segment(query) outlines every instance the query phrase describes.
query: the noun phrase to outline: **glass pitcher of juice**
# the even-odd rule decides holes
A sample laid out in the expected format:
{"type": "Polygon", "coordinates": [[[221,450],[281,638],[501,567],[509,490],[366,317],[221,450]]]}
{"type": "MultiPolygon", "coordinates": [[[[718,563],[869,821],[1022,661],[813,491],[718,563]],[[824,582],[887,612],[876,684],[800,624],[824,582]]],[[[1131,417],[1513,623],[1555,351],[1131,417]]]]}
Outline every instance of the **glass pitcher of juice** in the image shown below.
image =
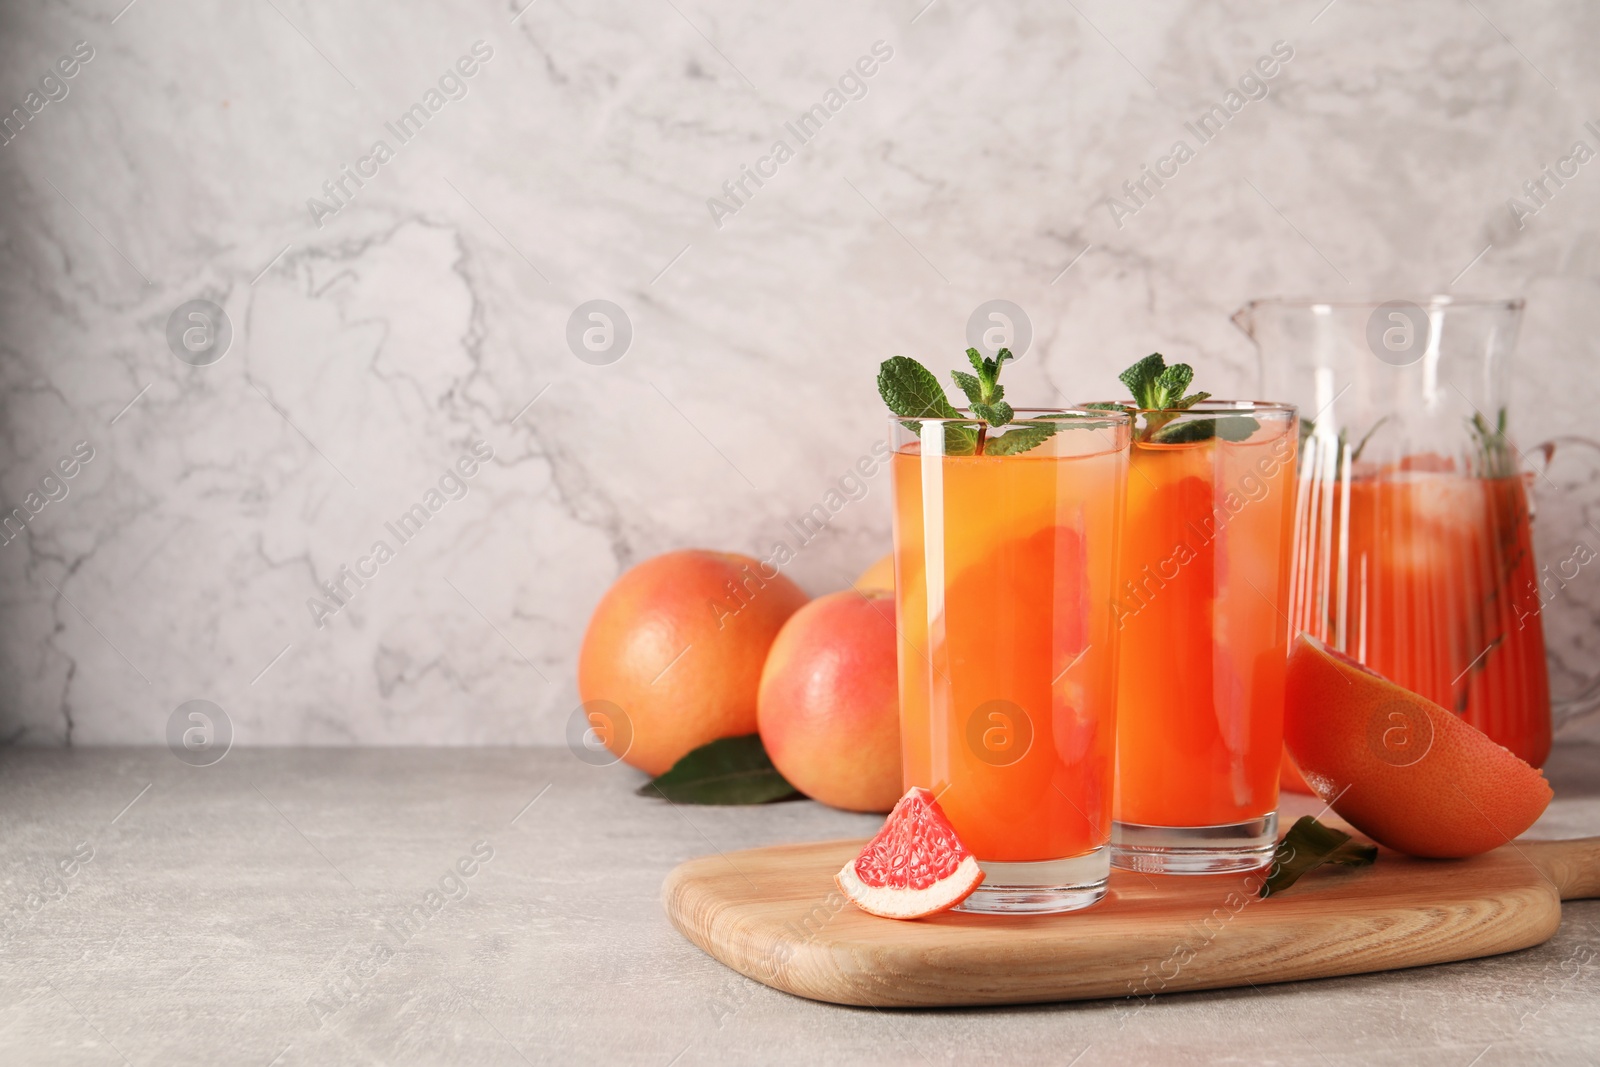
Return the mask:
{"type": "MultiPolygon", "coordinates": [[[[1592,480],[1600,445],[1569,435],[1523,450],[1509,423],[1507,411],[1522,299],[1483,300],[1439,296],[1387,301],[1258,300],[1241,307],[1232,320],[1257,344],[1263,393],[1298,405],[1302,416],[1291,560],[1289,627],[1317,637],[1391,679],[1450,709],[1529,763],[1540,766],[1549,754],[1553,722],[1597,705],[1600,678],[1591,674],[1596,641],[1583,612],[1568,612],[1561,633],[1546,628],[1556,610],[1600,602],[1600,504],[1585,518],[1582,502],[1559,485],[1585,467],[1592,480]],[[1560,501],[1556,510],[1579,511],[1558,524],[1533,522],[1537,508],[1560,501]],[[1554,636],[1563,691],[1552,696],[1547,639],[1554,636]]],[[[1298,779],[1285,759],[1285,783],[1298,779]]]]}

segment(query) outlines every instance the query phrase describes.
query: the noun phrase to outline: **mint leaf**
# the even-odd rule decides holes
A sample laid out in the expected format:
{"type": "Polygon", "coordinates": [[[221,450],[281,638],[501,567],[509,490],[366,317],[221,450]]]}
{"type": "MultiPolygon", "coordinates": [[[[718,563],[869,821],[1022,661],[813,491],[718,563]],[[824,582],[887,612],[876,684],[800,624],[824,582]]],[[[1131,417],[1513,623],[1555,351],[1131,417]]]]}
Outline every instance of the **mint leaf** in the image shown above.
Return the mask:
{"type": "Polygon", "coordinates": [[[1235,416],[1220,417],[1216,420],[1217,428],[1217,435],[1225,440],[1233,442],[1241,442],[1249,439],[1260,427],[1260,422],[1254,417],[1239,415],[1235,416]]]}
{"type": "Polygon", "coordinates": [[[763,746],[758,733],[719,739],[695,749],[677,761],[668,771],[639,787],[635,792],[641,796],[658,796],[675,803],[729,805],[750,805],[797,797],[801,795],[774,767],[763,746]]]}
{"type": "MultiPolygon", "coordinates": [[[[943,427],[944,431],[944,441],[943,454],[949,456],[963,456],[972,455],[977,452],[978,426],[946,423],[943,427]]],[[[906,421],[901,424],[921,438],[924,428],[919,422],[906,421]]]]}
{"type": "Polygon", "coordinates": [[[963,391],[969,402],[975,408],[984,403],[987,398],[983,384],[978,377],[959,371],[953,371],[951,375],[963,391]]]}
{"type": "MultiPolygon", "coordinates": [[[[990,439],[986,444],[984,454],[989,455],[1010,456],[1032,450],[1065,427],[1058,425],[1042,425],[1039,420],[1064,421],[1087,417],[1078,413],[1064,412],[1030,416],[1029,423],[1015,425],[1002,436],[990,439]]],[[[1121,404],[1084,405],[1107,410],[1125,410],[1121,404]]]]}
{"type": "Polygon", "coordinates": [[[1213,418],[1194,419],[1174,424],[1164,425],[1148,433],[1146,439],[1153,443],[1166,444],[1192,443],[1219,437],[1225,440],[1236,442],[1247,440],[1260,426],[1259,420],[1248,416],[1224,416],[1213,418]]]}
{"type": "MultiPolygon", "coordinates": [[[[952,370],[952,377],[965,395],[977,426],[946,425],[944,455],[982,454],[986,451],[988,430],[1009,425],[1015,417],[1015,410],[1003,399],[1005,391],[997,380],[1004,364],[1016,359],[1009,349],[1000,349],[994,359],[985,358],[975,347],[965,351],[976,374],[952,370]]],[[[929,419],[962,419],[960,413],[953,408],[934,374],[913,358],[897,356],[880,364],[878,379],[880,395],[892,412],[906,420],[929,419]]],[[[1015,451],[1026,450],[1020,440],[1005,447],[1015,451]]],[[[913,421],[904,421],[907,428],[920,433],[920,427],[913,421]]],[[[1053,429],[1025,447],[1032,447],[1053,433],[1053,429]]]]}
{"type": "MultiPolygon", "coordinates": [[[[1144,424],[1138,432],[1138,441],[1162,444],[1192,443],[1220,437],[1230,441],[1246,441],[1260,426],[1253,417],[1228,415],[1178,422],[1181,413],[1210,398],[1210,393],[1202,391],[1185,394],[1194,378],[1193,368],[1186,363],[1167,366],[1161,353],[1153,353],[1124,370],[1119,377],[1133,395],[1133,408],[1144,415],[1144,424]]],[[[1098,409],[1128,408],[1124,405],[1101,402],[1087,406],[1098,409]]]]}
{"type": "Polygon", "coordinates": [[[1154,384],[1159,393],[1160,403],[1153,406],[1162,408],[1188,406],[1182,403],[1183,394],[1193,380],[1193,368],[1186,364],[1176,364],[1165,368],[1157,377],[1154,384]]]}
{"type": "MultiPolygon", "coordinates": [[[[897,356],[881,363],[878,377],[879,394],[893,413],[907,419],[941,418],[958,419],[961,415],[951,404],[934,374],[916,360],[909,357],[897,356]]],[[[946,424],[944,436],[944,455],[970,455],[976,451],[977,433],[976,427],[946,424]]],[[[905,428],[920,434],[922,428],[916,422],[906,421],[905,428]]]]}
{"type": "Polygon", "coordinates": [[[1010,456],[1031,450],[1046,441],[1058,431],[1061,427],[1033,424],[1014,426],[1002,436],[990,439],[986,444],[985,455],[1010,456]]]}
{"type": "Polygon", "coordinates": [[[995,404],[979,403],[973,403],[972,408],[973,412],[984,420],[992,429],[1004,426],[1011,422],[1014,416],[1014,412],[1010,405],[1002,400],[995,404]]]}
{"type": "Polygon", "coordinates": [[[1151,397],[1156,381],[1165,369],[1164,357],[1159,353],[1153,353],[1123,371],[1119,378],[1132,394],[1137,407],[1148,409],[1158,408],[1160,405],[1145,403],[1151,397]]]}
{"type": "Polygon", "coordinates": [[[1192,382],[1194,371],[1188,364],[1166,365],[1161,353],[1152,353],[1124,371],[1119,378],[1129,389],[1138,408],[1148,411],[1161,411],[1187,408],[1209,397],[1209,393],[1198,393],[1186,396],[1185,391],[1192,382]]]}
{"type": "Polygon", "coordinates": [[[1326,864],[1346,866],[1362,866],[1374,863],[1378,852],[1376,845],[1358,843],[1348,833],[1323,825],[1311,816],[1302,816],[1285,835],[1275,852],[1269,875],[1259,894],[1261,898],[1283,892],[1311,870],[1326,864]]]}
{"type": "Polygon", "coordinates": [[[931,371],[911,357],[896,356],[881,363],[878,377],[879,394],[894,414],[907,418],[958,418],[959,414],[951,405],[942,387],[931,371]]]}

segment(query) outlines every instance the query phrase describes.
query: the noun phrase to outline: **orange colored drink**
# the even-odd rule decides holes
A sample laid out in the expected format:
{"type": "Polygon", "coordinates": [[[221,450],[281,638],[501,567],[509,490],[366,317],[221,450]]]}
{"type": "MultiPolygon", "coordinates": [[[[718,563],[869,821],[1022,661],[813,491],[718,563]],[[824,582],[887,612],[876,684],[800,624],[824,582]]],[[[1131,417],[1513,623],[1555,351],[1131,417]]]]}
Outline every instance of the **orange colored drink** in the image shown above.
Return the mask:
{"type": "MultiPolygon", "coordinates": [[[[901,722],[905,785],[929,788],[986,873],[985,884],[962,906],[968,910],[1059,911],[1090,904],[1104,893],[1114,739],[1116,637],[1110,603],[1126,483],[1128,416],[1086,412],[1033,450],[1011,455],[940,455],[895,422],[899,440],[893,461],[901,722]]],[[[940,420],[928,420],[936,442],[940,420]]]]}
{"type": "Polygon", "coordinates": [[[1308,632],[1329,642],[1396,683],[1453,710],[1532,766],[1543,764],[1551,745],[1550,698],[1537,571],[1532,548],[1526,485],[1516,473],[1484,478],[1459,469],[1455,461],[1437,456],[1411,456],[1394,465],[1357,464],[1348,485],[1345,521],[1332,525],[1327,579],[1305,587],[1296,616],[1308,632]]]}
{"type": "Polygon", "coordinates": [[[1296,419],[1292,407],[1214,403],[1196,406],[1193,421],[1254,419],[1223,435],[1207,436],[1165,443],[1136,434],[1131,453],[1124,546],[1115,597],[1120,638],[1115,863],[1136,869],[1174,873],[1204,873],[1264,867],[1274,849],[1288,636],[1289,552],[1295,494],[1296,419]]]}

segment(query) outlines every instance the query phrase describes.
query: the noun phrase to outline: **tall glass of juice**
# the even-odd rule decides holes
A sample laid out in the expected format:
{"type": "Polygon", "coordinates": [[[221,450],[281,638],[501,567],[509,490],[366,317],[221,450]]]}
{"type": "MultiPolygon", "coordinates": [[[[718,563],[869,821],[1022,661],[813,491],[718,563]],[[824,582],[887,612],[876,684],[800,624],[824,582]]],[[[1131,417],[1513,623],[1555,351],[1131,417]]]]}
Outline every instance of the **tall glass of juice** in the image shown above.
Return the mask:
{"type": "Polygon", "coordinates": [[[1065,409],[1046,413],[1024,410],[1000,433],[960,419],[892,420],[896,579],[902,742],[906,785],[929,788],[985,873],[985,882],[960,908],[978,912],[1061,912],[1089,906],[1103,897],[1108,873],[1118,644],[1111,603],[1126,489],[1131,417],[1123,412],[1065,409]]]}
{"type": "Polygon", "coordinates": [[[1289,544],[1294,512],[1297,417],[1292,406],[1242,401],[1206,401],[1180,412],[1139,412],[1133,429],[1125,532],[1113,612],[1121,643],[1118,689],[1117,789],[1114,804],[1113,863],[1149,873],[1200,874],[1250,870],[1269,865],[1275,845],[1288,632],[1289,544]]]}

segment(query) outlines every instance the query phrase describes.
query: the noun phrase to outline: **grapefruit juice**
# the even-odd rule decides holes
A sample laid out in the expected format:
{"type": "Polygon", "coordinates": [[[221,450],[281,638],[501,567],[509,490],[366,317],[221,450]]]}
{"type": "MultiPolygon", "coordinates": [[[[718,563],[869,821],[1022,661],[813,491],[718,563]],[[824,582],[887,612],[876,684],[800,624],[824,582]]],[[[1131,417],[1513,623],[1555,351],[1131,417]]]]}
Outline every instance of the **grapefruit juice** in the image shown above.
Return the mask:
{"type": "Polygon", "coordinates": [[[1292,407],[1222,403],[1197,406],[1195,421],[1217,420],[1212,428],[1183,432],[1187,416],[1144,441],[1136,434],[1131,453],[1126,525],[1114,607],[1121,643],[1118,689],[1117,779],[1113,862],[1132,869],[1173,874],[1248,870],[1267,865],[1275,845],[1285,677],[1288,646],[1289,543],[1293,520],[1296,425],[1292,407]],[[1254,419],[1225,432],[1214,429],[1226,420],[1254,419]]]}
{"type": "MultiPolygon", "coordinates": [[[[1478,476],[1441,457],[1419,456],[1383,467],[1357,464],[1344,499],[1331,501],[1340,521],[1328,524],[1325,560],[1307,559],[1303,570],[1328,570],[1319,580],[1303,582],[1293,613],[1307,632],[1323,639],[1399,685],[1452,710],[1531,765],[1542,765],[1551,745],[1550,696],[1540,609],[1542,594],[1532,546],[1527,490],[1521,475],[1478,476]]],[[[1312,547],[1314,515],[1296,539],[1312,547]]]]}
{"type": "Polygon", "coordinates": [[[1014,454],[942,454],[937,419],[921,440],[895,423],[899,442],[894,455],[896,580],[902,744],[905,785],[929,788],[987,878],[962,909],[981,911],[1063,911],[1091,904],[1103,894],[1109,858],[1117,644],[1110,601],[1126,488],[1128,416],[1085,412],[1036,448],[1014,454]]]}

